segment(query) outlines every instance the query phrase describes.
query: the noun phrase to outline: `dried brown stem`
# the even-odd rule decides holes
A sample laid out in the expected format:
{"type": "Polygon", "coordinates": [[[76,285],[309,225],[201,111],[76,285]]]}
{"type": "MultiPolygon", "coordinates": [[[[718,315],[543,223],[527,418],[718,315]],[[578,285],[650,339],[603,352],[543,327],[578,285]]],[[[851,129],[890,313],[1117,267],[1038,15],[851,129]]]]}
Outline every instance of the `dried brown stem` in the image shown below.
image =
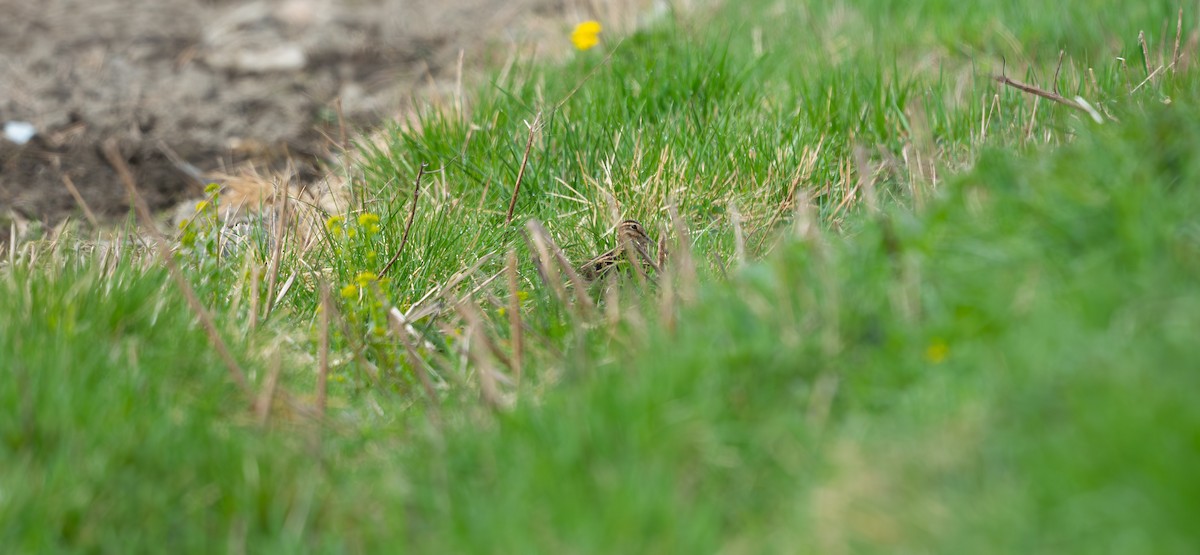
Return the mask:
{"type": "Polygon", "coordinates": [[[272,357],[265,385],[255,402],[255,408],[256,418],[259,426],[265,426],[268,422],[274,399],[279,377],[282,367],[279,356],[272,357]]]}
{"type": "Polygon", "coordinates": [[[69,176],[64,173],[61,176],[62,181],[75,201],[83,211],[86,218],[93,227],[99,227],[98,220],[90,208],[81,195],[79,191],[69,176]]]}
{"type": "Polygon", "coordinates": [[[1075,101],[1053,92],[1044,90],[1037,87],[1014,80],[1004,75],[995,76],[995,80],[1003,85],[1009,86],[1024,92],[1038,96],[1064,105],[1073,108],[1082,112],[1090,114],[1090,111],[1075,101]]]}
{"type": "Polygon", "coordinates": [[[698,285],[698,278],[691,248],[690,234],[677,209],[674,200],[670,199],[668,203],[668,210],[676,239],[676,244],[672,251],[673,259],[670,264],[675,268],[680,279],[679,293],[681,300],[689,302],[695,299],[698,285]]]}
{"type": "Polygon", "coordinates": [[[455,308],[467,323],[467,330],[466,334],[469,339],[469,344],[467,355],[476,364],[480,381],[481,396],[487,405],[494,410],[501,410],[507,408],[509,404],[502,394],[499,388],[498,378],[499,374],[490,356],[488,346],[491,340],[487,335],[482,316],[473,302],[468,301],[456,304],[455,308]]]}
{"type": "Polygon", "coordinates": [[[1178,12],[1177,25],[1177,32],[1172,55],[1171,68],[1172,73],[1174,74],[1180,58],[1180,47],[1182,35],[1182,26],[1183,10],[1181,6],[1178,12]]]}
{"type": "Polygon", "coordinates": [[[119,149],[115,139],[109,138],[103,145],[104,154],[110,164],[118,174],[143,225],[155,239],[160,257],[183,294],[189,306],[203,327],[211,344],[226,367],[232,381],[245,393],[249,393],[249,387],[243,370],[232,355],[217,329],[213,318],[201,303],[193,290],[172,258],[169,245],[158,229],[148,206],[138,192],[133,176],[119,149]]]}
{"type": "Polygon", "coordinates": [[[389,311],[389,318],[392,330],[397,336],[404,347],[411,366],[417,376],[430,403],[434,424],[440,426],[440,400],[437,394],[433,383],[425,366],[425,361],[419,356],[406,328],[402,314],[394,308],[389,311]]]}
{"type": "Polygon", "coordinates": [[[1056,94],[1060,94],[1059,87],[1059,77],[1065,52],[1065,50],[1060,50],[1058,60],[1052,81],[1053,87],[1053,92],[1056,94]]]}
{"type": "Polygon", "coordinates": [[[541,122],[541,113],[539,112],[529,126],[529,133],[521,165],[519,169],[514,188],[507,211],[505,223],[507,225],[511,224],[516,202],[526,169],[534,137],[540,126],[541,122]]]}
{"type": "Polygon", "coordinates": [[[506,271],[509,291],[509,307],[508,305],[512,354],[512,366],[516,382],[520,384],[523,371],[523,334],[521,317],[517,267],[517,258],[515,250],[510,250],[507,257],[506,271]]]}
{"type": "Polygon", "coordinates": [[[538,244],[539,252],[548,252],[550,258],[556,261],[561,270],[565,273],[575,289],[578,302],[589,315],[595,308],[595,304],[589,296],[583,293],[586,289],[586,283],[568,260],[540,222],[536,220],[531,220],[525,225],[538,244]]]}
{"type": "Polygon", "coordinates": [[[400,244],[395,253],[384,267],[380,271],[377,276],[381,280],[399,258],[408,240],[410,231],[414,221],[417,204],[420,192],[420,186],[427,164],[422,163],[419,169],[414,185],[413,197],[411,202],[410,211],[403,235],[400,244]]]}
{"type": "Polygon", "coordinates": [[[274,307],[276,296],[275,291],[281,266],[284,240],[287,234],[287,227],[286,222],[289,200],[290,196],[285,185],[279,187],[282,191],[282,198],[277,198],[278,208],[276,216],[276,225],[271,264],[268,277],[267,295],[264,318],[269,317],[274,307]]]}
{"type": "Polygon", "coordinates": [[[1148,44],[1146,40],[1144,31],[1139,31],[1138,39],[1142,52],[1144,65],[1147,75],[1151,75],[1153,73],[1149,56],[1148,44]]]}

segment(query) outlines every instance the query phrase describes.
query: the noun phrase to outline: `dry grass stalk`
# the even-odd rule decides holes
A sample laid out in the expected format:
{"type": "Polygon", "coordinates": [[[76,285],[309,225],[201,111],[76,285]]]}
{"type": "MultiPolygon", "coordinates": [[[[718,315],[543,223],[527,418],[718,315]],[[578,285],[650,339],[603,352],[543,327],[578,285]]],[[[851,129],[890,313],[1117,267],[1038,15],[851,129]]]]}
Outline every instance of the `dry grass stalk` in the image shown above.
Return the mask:
{"type": "Polygon", "coordinates": [[[109,138],[103,145],[104,154],[110,164],[117,172],[144,227],[153,237],[156,242],[160,259],[167,267],[170,274],[183,294],[192,311],[199,320],[209,339],[210,343],[217,352],[227,369],[232,381],[245,393],[249,394],[249,386],[244,372],[220,336],[212,316],[199,300],[174,261],[168,243],[158,230],[150,209],[138,192],[133,176],[119,149],[115,139],[109,138]]]}
{"type": "Polygon", "coordinates": [[[1144,67],[1147,75],[1149,76],[1156,72],[1152,71],[1149,50],[1144,31],[1139,31],[1138,40],[1143,56],[1144,67]]]}
{"type": "Polygon", "coordinates": [[[440,424],[440,401],[431,378],[425,366],[426,363],[418,353],[410,336],[409,326],[397,308],[393,308],[388,312],[392,330],[400,341],[405,350],[408,359],[416,375],[431,406],[435,424],[440,424]]]}
{"type": "Polygon", "coordinates": [[[800,184],[808,182],[812,175],[827,136],[823,134],[814,147],[805,146],[801,153],[800,160],[786,194],[765,227],[768,232],[763,234],[755,248],[761,253],[763,245],[771,230],[782,215],[795,202],[797,189],[800,184]]]}
{"type": "Polygon", "coordinates": [[[380,271],[377,275],[377,278],[382,279],[399,258],[408,240],[410,231],[414,221],[417,204],[419,198],[421,181],[427,167],[427,163],[421,163],[414,185],[413,197],[411,202],[410,211],[402,238],[400,244],[395,253],[384,267],[380,271]]]}
{"type": "Polygon", "coordinates": [[[863,196],[867,209],[868,213],[872,215],[878,214],[880,209],[878,195],[876,185],[877,175],[876,171],[878,167],[872,167],[868,155],[867,150],[861,146],[856,146],[853,150],[854,158],[858,171],[859,180],[857,187],[863,196]]]}
{"type": "Polygon", "coordinates": [[[670,335],[674,335],[676,328],[676,318],[679,299],[676,293],[675,280],[668,276],[664,276],[661,282],[661,290],[659,298],[659,316],[662,328],[670,335]]]}
{"type": "Polygon", "coordinates": [[[250,301],[248,326],[250,330],[256,329],[258,321],[258,313],[260,301],[260,281],[261,279],[260,268],[253,264],[251,270],[250,301]]]}
{"type": "MultiPolygon", "coordinates": [[[[495,253],[487,253],[466,269],[457,273],[449,280],[437,290],[435,297],[438,299],[446,299],[448,294],[454,290],[465,278],[474,274],[484,265],[491,260],[495,253]]],[[[414,307],[421,303],[419,300],[418,303],[414,303],[414,307]]],[[[421,300],[428,298],[428,295],[421,300]]],[[[410,314],[412,310],[410,307],[410,314]]]]}
{"type": "Polygon", "coordinates": [[[538,111],[532,123],[528,125],[529,129],[529,133],[522,160],[518,173],[508,208],[505,222],[506,226],[511,224],[512,219],[521,184],[525,173],[536,131],[540,130],[542,113],[538,111]]]}
{"type": "Polygon", "coordinates": [[[268,422],[277,388],[278,381],[282,368],[281,362],[279,356],[272,356],[265,384],[254,404],[254,410],[258,424],[265,427],[268,422]]]}
{"type": "Polygon", "coordinates": [[[329,337],[331,302],[328,283],[322,281],[320,285],[320,322],[318,342],[318,366],[316,390],[316,411],[318,419],[324,419],[327,402],[327,384],[329,368],[329,337]]]}
{"type": "Polygon", "coordinates": [[[499,382],[502,376],[495,367],[492,358],[489,354],[495,354],[488,347],[490,340],[485,330],[485,325],[482,316],[472,301],[456,304],[455,308],[467,323],[466,335],[469,339],[469,343],[466,347],[468,357],[475,363],[480,380],[481,395],[485,403],[494,410],[500,410],[508,408],[511,404],[502,394],[499,388],[499,382]]]}
{"type": "Polygon", "coordinates": [[[521,383],[524,359],[523,350],[523,334],[521,316],[521,308],[518,282],[517,259],[515,250],[509,250],[507,257],[506,270],[509,293],[509,305],[507,309],[509,318],[512,355],[512,367],[517,385],[521,383]]]}
{"type": "Polygon", "coordinates": [[[89,223],[95,228],[99,227],[98,220],[90,208],[69,176],[65,173],[61,175],[62,181],[75,201],[80,207],[89,223]]]}
{"type": "Polygon", "coordinates": [[[1177,25],[1177,30],[1170,66],[1173,75],[1175,73],[1181,54],[1180,47],[1182,36],[1182,30],[1183,10],[1181,6],[1178,12],[1177,25]]]}
{"type": "Polygon", "coordinates": [[[1032,137],[1041,97],[1039,96],[1035,96],[1030,118],[1023,135],[1023,142],[1029,141],[1032,137]]]}
{"type": "Polygon", "coordinates": [[[276,223],[271,263],[268,276],[267,295],[267,303],[264,309],[263,319],[269,318],[275,303],[274,294],[282,261],[284,240],[287,235],[287,213],[290,195],[282,184],[276,184],[276,201],[278,208],[275,215],[276,223]]]}
{"type": "Polygon", "coordinates": [[[575,296],[578,304],[583,307],[585,314],[590,315],[595,309],[595,304],[589,296],[584,294],[586,283],[566,257],[561,249],[540,223],[535,221],[534,224],[539,231],[553,258],[575,289],[575,296]]]}
{"type": "Polygon", "coordinates": [[[742,216],[735,201],[730,200],[730,219],[734,230],[735,248],[735,257],[739,266],[745,266],[747,259],[745,241],[745,236],[742,227],[742,216]]]}
{"type": "Polygon", "coordinates": [[[695,264],[691,248],[690,232],[680,216],[673,200],[668,200],[668,210],[676,241],[675,246],[671,250],[672,259],[671,264],[675,269],[674,275],[680,276],[680,288],[679,293],[682,301],[689,302],[695,300],[698,286],[698,278],[695,264]]]}
{"type": "Polygon", "coordinates": [[[585,312],[590,313],[595,307],[591,299],[582,292],[586,290],[586,283],[566,260],[561,251],[538,220],[530,220],[525,224],[529,236],[534,245],[540,270],[547,284],[564,304],[570,304],[570,300],[560,276],[565,273],[569,281],[575,289],[576,306],[581,306],[585,312]],[[559,269],[550,276],[551,267],[559,269]]]}
{"type": "Polygon", "coordinates": [[[604,289],[604,305],[605,317],[607,329],[611,332],[615,332],[621,320],[620,293],[620,289],[616,283],[608,283],[604,289]]]}
{"type": "Polygon", "coordinates": [[[1073,100],[1051,91],[1046,91],[1035,86],[1023,83],[1012,79],[1003,74],[994,77],[995,80],[1003,85],[1012,87],[1024,92],[1038,96],[1064,105],[1089,114],[1092,112],[1086,108],[1081,104],[1073,100]]]}

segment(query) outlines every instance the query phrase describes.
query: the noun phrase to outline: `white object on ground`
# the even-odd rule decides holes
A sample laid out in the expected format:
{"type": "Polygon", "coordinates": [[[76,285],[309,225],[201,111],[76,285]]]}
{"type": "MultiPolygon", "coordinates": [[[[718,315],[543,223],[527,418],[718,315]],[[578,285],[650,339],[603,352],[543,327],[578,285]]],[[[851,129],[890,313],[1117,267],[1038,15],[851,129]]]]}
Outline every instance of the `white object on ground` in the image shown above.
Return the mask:
{"type": "Polygon", "coordinates": [[[12,120],[4,123],[4,137],[9,141],[19,145],[23,145],[33,138],[37,133],[35,126],[28,122],[12,120]]]}

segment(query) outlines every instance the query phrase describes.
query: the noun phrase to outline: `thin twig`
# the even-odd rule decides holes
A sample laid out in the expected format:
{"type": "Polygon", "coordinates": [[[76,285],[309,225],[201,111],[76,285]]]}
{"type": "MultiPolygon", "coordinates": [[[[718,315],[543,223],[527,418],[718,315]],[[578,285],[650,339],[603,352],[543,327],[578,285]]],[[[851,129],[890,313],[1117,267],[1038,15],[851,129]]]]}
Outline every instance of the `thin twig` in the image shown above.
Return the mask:
{"type": "Polygon", "coordinates": [[[399,258],[408,240],[409,234],[415,218],[415,214],[420,191],[420,186],[427,164],[421,163],[414,185],[413,197],[411,203],[410,211],[401,242],[395,253],[384,267],[378,273],[377,278],[382,279],[399,258]]]}
{"type": "Polygon", "coordinates": [[[68,175],[64,173],[61,175],[61,179],[71,195],[83,211],[85,216],[92,226],[96,228],[99,228],[98,220],[83,198],[75,185],[68,175]]]}
{"type": "Polygon", "coordinates": [[[1021,91],[1041,97],[1067,106],[1086,113],[1090,115],[1090,111],[1075,101],[1062,96],[1053,92],[1044,90],[1037,87],[1014,80],[1004,75],[1000,75],[993,77],[997,82],[1017,89],[1021,91]]]}
{"type": "Polygon", "coordinates": [[[541,112],[539,112],[529,126],[529,133],[522,161],[508,208],[505,222],[506,226],[511,224],[512,218],[519,192],[526,169],[532,144],[534,137],[540,126],[541,120],[541,112]]]}
{"type": "Polygon", "coordinates": [[[232,381],[245,393],[249,393],[249,387],[243,370],[232,355],[217,329],[213,318],[202,304],[174,261],[171,254],[169,245],[158,229],[148,206],[138,192],[132,173],[122,156],[115,139],[109,138],[103,145],[104,154],[110,164],[117,172],[143,225],[156,240],[159,255],[177,285],[183,293],[187,302],[204,329],[210,342],[227,369],[232,381]]]}

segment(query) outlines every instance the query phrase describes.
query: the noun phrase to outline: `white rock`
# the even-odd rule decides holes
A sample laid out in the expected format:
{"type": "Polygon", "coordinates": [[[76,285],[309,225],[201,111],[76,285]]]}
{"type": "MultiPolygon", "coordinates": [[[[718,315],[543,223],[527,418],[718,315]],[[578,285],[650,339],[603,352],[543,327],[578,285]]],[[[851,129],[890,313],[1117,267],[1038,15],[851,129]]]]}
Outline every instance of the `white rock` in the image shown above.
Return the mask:
{"type": "Polygon", "coordinates": [[[33,138],[37,133],[35,126],[29,122],[15,121],[9,121],[4,124],[4,137],[11,142],[19,145],[23,145],[33,138]]]}

